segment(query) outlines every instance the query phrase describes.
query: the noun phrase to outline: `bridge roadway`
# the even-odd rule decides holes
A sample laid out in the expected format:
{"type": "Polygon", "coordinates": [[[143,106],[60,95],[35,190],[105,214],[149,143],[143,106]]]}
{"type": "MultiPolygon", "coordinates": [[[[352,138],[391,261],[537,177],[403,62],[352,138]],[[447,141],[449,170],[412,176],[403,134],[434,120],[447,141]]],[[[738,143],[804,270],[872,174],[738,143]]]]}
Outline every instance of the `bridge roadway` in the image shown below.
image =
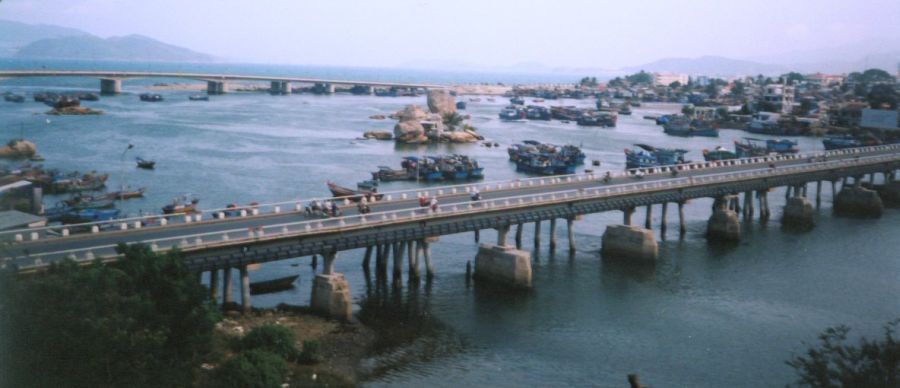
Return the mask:
{"type": "MultiPolygon", "coordinates": [[[[503,206],[532,204],[539,205],[570,202],[583,195],[614,197],[618,193],[640,195],[642,191],[683,191],[687,188],[699,187],[727,176],[736,183],[724,186],[727,193],[738,193],[750,190],[738,186],[742,179],[771,179],[764,188],[784,185],[790,177],[790,184],[895,170],[900,162],[900,145],[891,145],[813,154],[749,159],[719,163],[699,163],[678,166],[682,170],[674,177],[670,172],[671,167],[654,169],[639,180],[634,177],[635,170],[616,175],[610,182],[603,182],[600,175],[586,174],[558,177],[538,178],[494,184],[475,184],[463,186],[430,188],[419,190],[438,198],[441,210],[435,215],[418,206],[418,200],[410,196],[372,203],[372,213],[361,219],[354,205],[343,206],[344,216],[324,219],[310,218],[301,211],[293,211],[223,219],[84,234],[77,234],[66,237],[50,237],[10,244],[6,247],[3,264],[13,263],[23,269],[43,266],[66,257],[84,260],[100,257],[114,257],[113,247],[120,242],[142,242],[154,244],[160,251],[177,246],[187,253],[197,254],[207,249],[218,250],[260,243],[270,243],[283,239],[311,235],[340,233],[354,227],[373,227],[377,225],[379,229],[420,220],[424,217],[485,213],[500,211],[503,206]],[[478,186],[483,199],[476,203],[471,202],[467,190],[478,186]],[[812,172],[828,172],[824,175],[803,177],[812,172]],[[827,154],[827,160],[809,161],[827,154]]],[[[609,210],[635,206],[636,202],[612,206],[609,210]]],[[[704,192],[683,197],[692,198],[712,195],[704,192]]],[[[27,234],[32,229],[15,232],[27,234]]]]}
{"type": "Polygon", "coordinates": [[[70,70],[7,70],[0,72],[0,79],[9,78],[34,77],[81,77],[105,79],[162,78],[177,78],[216,82],[231,81],[253,81],[290,82],[314,84],[349,85],[359,85],[377,87],[389,87],[435,89],[447,88],[446,86],[434,84],[406,83],[371,81],[335,80],[295,77],[245,75],[202,73],[163,72],[117,71],[92,71],[70,70]]]}

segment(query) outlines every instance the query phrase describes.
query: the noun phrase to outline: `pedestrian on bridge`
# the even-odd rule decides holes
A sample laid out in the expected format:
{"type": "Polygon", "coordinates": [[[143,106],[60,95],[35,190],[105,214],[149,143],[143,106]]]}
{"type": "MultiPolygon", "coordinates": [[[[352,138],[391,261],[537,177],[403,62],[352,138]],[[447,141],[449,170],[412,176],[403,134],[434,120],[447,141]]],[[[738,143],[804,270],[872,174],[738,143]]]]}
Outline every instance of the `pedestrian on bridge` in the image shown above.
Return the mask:
{"type": "Polygon", "coordinates": [[[437,212],[438,207],[438,203],[437,198],[433,197],[430,202],[430,207],[432,212],[437,212]]]}

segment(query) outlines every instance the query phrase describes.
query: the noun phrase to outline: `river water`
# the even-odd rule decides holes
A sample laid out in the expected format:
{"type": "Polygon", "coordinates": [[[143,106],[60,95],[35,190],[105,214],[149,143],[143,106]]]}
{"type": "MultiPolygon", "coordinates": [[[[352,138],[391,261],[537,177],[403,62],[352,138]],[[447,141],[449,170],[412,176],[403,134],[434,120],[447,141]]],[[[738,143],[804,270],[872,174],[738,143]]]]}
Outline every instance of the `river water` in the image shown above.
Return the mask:
{"type": "MultiPolygon", "coordinates": [[[[846,323],[856,335],[879,336],[881,324],[900,315],[900,245],[897,210],[888,210],[880,220],[859,220],[832,217],[830,187],[824,189],[816,229],[803,233],[782,231],[777,221],[784,198],[781,189],[770,195],[773,217],[769,224],[746,223],[740,244],[726,247],[708,244],[703,235],[711,201],[695,200],[686,207],[688,234],[678,238],[676,208],[670,209],[668,235],[659,235],[660,207],[654,208],[653,224],[660,241],[660,262],[653,268],[633,268],[601,259],[598,253],[605,225],[621,221],[621,212],[590,215],[576,223],[577,254],[570,256],[565,248],[548,251],[547,222],[543,226],[543,245],[533,258],[534,288],[529,292],[513,292],[465,280],[465,265],[478,250],[471,234],[446,236],[432,246],[437,278],[390,291],[367,282],[360,269],[361,251],[340,252],[336,267],[350,282],[358,316],[391,335],[366,365],[370,386],[625,386],[627,373],[639,373],[643,382],[657,387],[780,386],[793,380],[793,371],[783,363],[829,326],[846,323]]],[[[501,123],[496,116],[507,100],[471,102],[466,112],[482,135],[501,144],[500,149],[469,145],[398,146],[391,142],[353,140],[367,130],[391,130],[393,121],[368,119],[370,115],[391,113],[410,103],[425,104],[425,97],[402,97],[233,94],[212,97],[210,102],[189,102],[187,91],[163,91],[164,103],[142,103],[136,96],[155,81],[126,81],[125,94],[83,104],[106,112],[100,116],[62,117],[42,115],[49,108],[34,102],[19,104],[0,102],[0,130],[4,139],[22,136],[36,143],[47,167],[110,173],[110,182],[149,189],[145,198],[125,201],[126,212],[155,211],[179,195],[197,196],[203,208],[221,207],[229,203],[270,202],[327,195],[326,180],[352,186],[380,165],[399,166],[401,156],[452,152],[469,154],[485,166],[487,180],[522,178],[506,157],[505,146],[525,139],[582,145],[589,158],[602,161],[599,171],[623,169],[623,149],[638,143],[690,149],[689,159],[702,160],[701,149],[730,145],[746,133],[724,129],[718,139],[669,137],[643,115],[679,110],[678,106],[645,104],[613,129],[588,128],[557,122],[501,123]],[[137,170],[132,159],[136,156],[157,160],[156,171],[137,170]],[[128,143],[136,146],[122,156],[128,143]]],[[[306,75],[444,82],[528,81],[562,82],[552,75],[454,75],[360,69],[285,68],[242,65],[241,72],[306,75]]],[[[253,281],[301,273],[295,290],[253,297],[255,307],[308,303],[312,271],[307,257],[266,264],[250,274],[253,281]]],[[[97,90],[97,80],[31,80],[0,81],[0,91],[97,90]]],[[[802,150],[822,150],[820,140],[799,138],[802,150]]],[[[223,70],[190,65],[156,65],[158,69],[223,70]]],[[[113,68],[118,64],[60,63],[50,65],[113,68]]],[[[35,64],[19,61],[0,64],[3,68],[28,68],[35,64]]],[[[382,191],[411,187],[414,183],[384,183],[382,191]]],[[[545,104],[590,105],[592,100],[545,102],[545,104]]],[[[482,241],[494,241],[494,231],[483,231],[482,241]]],[[[533,226],[525,232],[526,246],[531,246],[533,226]]],[[[642,224],[645,215],[640,208],[633,219],[642,224]]],[[[564,248],[565,222],[557,230],[564,248]]],[[[47,196],[48,207],[60,198],[47,196]]]]}

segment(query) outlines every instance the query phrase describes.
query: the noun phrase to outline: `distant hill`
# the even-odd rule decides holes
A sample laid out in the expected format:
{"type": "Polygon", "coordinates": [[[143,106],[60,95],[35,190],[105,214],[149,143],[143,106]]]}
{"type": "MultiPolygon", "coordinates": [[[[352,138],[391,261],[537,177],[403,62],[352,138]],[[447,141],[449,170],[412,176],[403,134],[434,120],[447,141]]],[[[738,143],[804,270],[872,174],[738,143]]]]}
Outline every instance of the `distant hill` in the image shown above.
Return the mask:
{"type": "Polygon", "coordinates": [[[22,48],[33,42],[44,39],[48,39],[72,36],[87,36],[88,34],[82,31],[75,29],[49,25],[33,25],[17,22],[5,20],[0,20],[0,57],[9,57],[13,56],[22,48]]]}
{"type": "Polygon", "coordinates": [[[696,58],[665,58],[643,65],[622,69],[631,72],[636,72],[642,70],[650,72],[667,72],[693,74],[699,74],[715,76],[755,75],[759,74],[770,75],[781,74],[789,70],[786,66],[761,63],[747,60],[741,60],[715,56],[704,56],[696,58]]]}
{"type": "Polygon", "coordinates": [[[19,58],[52,59],[111,60],[134,61],[200,62],[214,60],[211,56],[184,48],[168,44],[140,35],[130,35],[122,37],[112,37],[105,39],[90,35],[79,35],[37,40],[23,47],[16,52],[15,57],[19,58]]]}

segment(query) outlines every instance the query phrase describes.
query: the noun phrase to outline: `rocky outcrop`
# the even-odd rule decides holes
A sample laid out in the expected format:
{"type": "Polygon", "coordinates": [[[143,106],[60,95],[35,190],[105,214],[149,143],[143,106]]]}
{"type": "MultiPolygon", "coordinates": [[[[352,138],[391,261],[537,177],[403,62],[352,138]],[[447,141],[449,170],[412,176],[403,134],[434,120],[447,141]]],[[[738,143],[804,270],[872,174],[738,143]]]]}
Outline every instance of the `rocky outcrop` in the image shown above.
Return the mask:
{"type": "Polygon", "coordinates": [[[658,245],[651,230],[629,225],[608,225],[603,235],[602,240],[601,254],[606,258],[623,259],[638,263],[651,264],[655,263],[658,257],[658,245]]]}
{"type": "Polygon", "coordinates": [[[427,97],[427,104],[430,112],[438,114],[442,116],[448,113],[456,113],[456,104],[452,95],[446,90],[440,89],[442,90],[429,90],[427,97]]]}
{"type": "Polygon", "coordinates": [[[483,139],[483,137],[474,132],[470,131],[453,131],[451,132],[443,132],[440,137],[441,141],[456,143],[469,143],[478,141],[483,139]]]}
{"type": "Polygon", "coordinates": [[[399,142],[418,144],[428,142],[428,138],[425,134],[425,129],[419,121],[411,120],[406,121],[402,121],[395,125],[394,130],[394,139],[399,142]]]}
{"type": "Polygon", "coordinates": [[[36,145],[30,141],[18,139],[20,140],[13,140],[7,143],[4,147],[0,147],[0,158],[20,159],[31,158],[36,155],[36,145]]]}
{"type": "Polygon", "coordinates": [[[401,122],[408,121],[420,121],[424,120],[428,118],[428,112],[424,111],[422,108],[415,104],[411,104],[406,106],[403,110],[397,112],[391,115],[391,119],[392,118],[396,119],[401,122]]]}
{"type": "Polygon", "coordinates": [[[376,115],[372,115],[368,117],[371,119],[378,120],[382,120],[386,119],[386,117],[385,115],[377,114],[376,115]]]}
{"type": "Polygon", "coordinates": [[[880,196],[874,191],[860,187],[856,188],[847,186],[841,189],[834,199],[833,210],[836,215],[841,216],[869,217],[876,218],[881,217],[884,210],[884,205],[880,196]]]}
{"type": "Polygon", "coordinates": [[[806,197],[793,197],[788,199],[785,205],[782,218],[782,224],[786,226],[801,228],[811,228],[814,224],[814,212],[813,207],[806,197]]]}
{"type": "Polygon", "coordinates": [[[94,110],[86,107],[76,106],[66,106],[68,107],[55,108],[45,113],[51,115],[98,115],[103,114],[103,110],[94,110]]]}
{"type": "Polygon", "coordinates": [[[391,132],[385,131],[368,131],[363,133],[363,138],[367,139],[386,140],[392,140],[393,136],[391,132]]]}

